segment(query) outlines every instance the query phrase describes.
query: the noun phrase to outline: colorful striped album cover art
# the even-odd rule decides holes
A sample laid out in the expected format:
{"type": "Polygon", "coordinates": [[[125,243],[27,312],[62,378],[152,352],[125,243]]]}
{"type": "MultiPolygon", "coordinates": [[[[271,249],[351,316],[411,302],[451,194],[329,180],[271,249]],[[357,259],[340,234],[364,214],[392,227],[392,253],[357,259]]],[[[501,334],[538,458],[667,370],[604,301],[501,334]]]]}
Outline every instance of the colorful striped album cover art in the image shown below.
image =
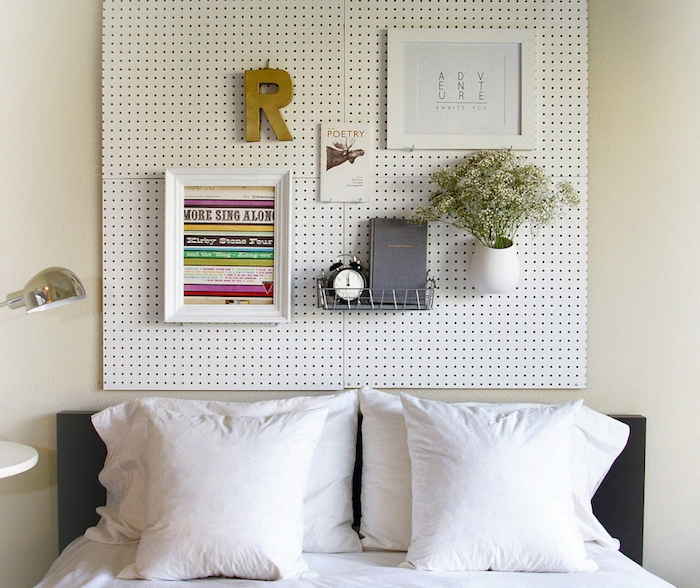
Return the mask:
{"type": "Polygon", "coordinates": [[[254,187],[240,186],[185,186],[183,259],[184,269],[184,304],[273,304],[274,260],[274,223],[275,189],[271,186],[254,187]]]}

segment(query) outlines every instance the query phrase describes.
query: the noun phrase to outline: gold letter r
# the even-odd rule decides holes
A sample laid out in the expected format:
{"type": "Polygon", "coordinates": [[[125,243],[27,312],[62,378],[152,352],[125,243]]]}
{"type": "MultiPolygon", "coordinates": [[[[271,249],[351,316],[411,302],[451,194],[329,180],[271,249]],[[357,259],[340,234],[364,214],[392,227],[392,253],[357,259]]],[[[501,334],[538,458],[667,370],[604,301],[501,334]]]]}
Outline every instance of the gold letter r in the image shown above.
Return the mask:
{"type": "Polygon", "coordinates": [[[293,95],[293,87],[291,78],[287,72],[283,70],[266,68],[258,70],[246,70],[245,72],[246,141],[253,142],[260,140],[260,109],[264,112],[278,140],[294,140],[279,110],[291,102],[293,95]],[[277,93],[267,94],[260,93],[260,84],[272,84],[277,85],[278,89],[277,93]]]}

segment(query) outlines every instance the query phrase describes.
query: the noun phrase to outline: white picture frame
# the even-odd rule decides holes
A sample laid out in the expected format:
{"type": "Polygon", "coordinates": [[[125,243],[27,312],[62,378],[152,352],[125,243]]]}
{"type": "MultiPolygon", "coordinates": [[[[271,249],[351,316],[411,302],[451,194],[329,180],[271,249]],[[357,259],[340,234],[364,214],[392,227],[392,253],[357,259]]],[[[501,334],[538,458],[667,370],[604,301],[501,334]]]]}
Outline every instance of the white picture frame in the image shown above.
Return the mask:
{"type": "Polygon", "coordinates": [[[290,322],[292,310],[291,297],[292,213],[292,172],[287,169],[167,169],[165,175],[165,252],[164,275],[164,322],[169,323],[244,323],[277,324],[290,322]]]}
{"type": "Polygon", "coordinates": [[[528,30],[495,29],[388,29],[387,145],[389,149],[411,150],[416,149],[500,149],[535,150],[535,76],[534,33],[528,30]]]}

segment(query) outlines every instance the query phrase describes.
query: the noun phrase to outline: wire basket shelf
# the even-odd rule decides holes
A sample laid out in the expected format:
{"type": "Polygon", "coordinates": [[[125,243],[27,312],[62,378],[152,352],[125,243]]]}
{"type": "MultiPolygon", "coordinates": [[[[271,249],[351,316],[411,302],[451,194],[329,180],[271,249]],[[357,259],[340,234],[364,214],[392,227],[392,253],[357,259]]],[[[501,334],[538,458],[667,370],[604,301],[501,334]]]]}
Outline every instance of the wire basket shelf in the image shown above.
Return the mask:
{"type": "Polygon", "coordinates": [[[429,277],[425,288],[413,289],[387,289],[365,288],[357,298],[357,288],[333,288],[328,286],[327,280],[324,275],[317,277],[317,287],[318,307],[327,310],[339,310],[343,311],[354,310],[405,311],[425,311],[431,309],[434,301],[435,281],[429,277]]]}

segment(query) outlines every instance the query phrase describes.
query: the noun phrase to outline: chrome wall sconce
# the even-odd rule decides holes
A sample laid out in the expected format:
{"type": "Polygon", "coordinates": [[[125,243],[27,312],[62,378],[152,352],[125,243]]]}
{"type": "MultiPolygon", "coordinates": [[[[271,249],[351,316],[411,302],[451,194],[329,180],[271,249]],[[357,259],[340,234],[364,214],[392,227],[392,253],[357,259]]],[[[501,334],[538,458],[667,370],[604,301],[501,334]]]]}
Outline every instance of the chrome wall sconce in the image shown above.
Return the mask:
{"type": "Polygon", "coordinates": [[[12,309],[25,307],[27,313],[31,313],[46,310],[84,299],[86,295],[83,285],[75,274],[69,270],[59,267],[50,267],[40,272],[28,281],[22,290],[8,294],[5,301],[0,302],[0,307],[7,306],[12,309]]]}

